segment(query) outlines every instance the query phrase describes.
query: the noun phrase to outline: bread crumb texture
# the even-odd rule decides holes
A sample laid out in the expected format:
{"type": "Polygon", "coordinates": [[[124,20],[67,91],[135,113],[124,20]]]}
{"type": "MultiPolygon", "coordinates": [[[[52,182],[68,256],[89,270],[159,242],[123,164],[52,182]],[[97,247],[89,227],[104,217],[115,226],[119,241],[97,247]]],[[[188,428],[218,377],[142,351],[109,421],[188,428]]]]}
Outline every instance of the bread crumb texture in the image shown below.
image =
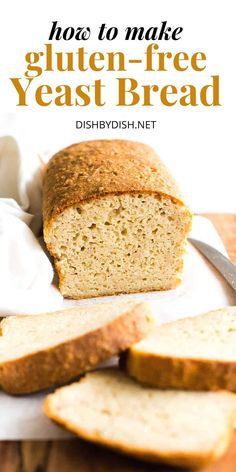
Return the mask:
{"type": "Polygon", "coordinates": [[[235,395],[224,392],[191,392],[168,390],[163,391],[142,386],[115,369],[105,369],[87,375],[82,381],[60,389],[47,397],[44,408],[46,413],[49,417],[85,439],[116,449],[128,454],[154,461],[160,461],[181,466],[202,466],[223,454],[231,438],[236,405],[235,395]]]}
{"type": "Polygon", "coordinates": [[[128,141],[103,141],[83,142],[62,150],[52,158],[48,165],[44,182],[43,201],[44,227],[44,236],[46,244],[54,259],[59,278],[60,290],[65,297],[76,299],[121,293],[132,293],[142,291],[162,290],[175,288],[180,282],[186,238],[191,226],[191,215],[188,209],[183,203],[176,184],[163,164],[151,148],[145,145],[128,141]]]}

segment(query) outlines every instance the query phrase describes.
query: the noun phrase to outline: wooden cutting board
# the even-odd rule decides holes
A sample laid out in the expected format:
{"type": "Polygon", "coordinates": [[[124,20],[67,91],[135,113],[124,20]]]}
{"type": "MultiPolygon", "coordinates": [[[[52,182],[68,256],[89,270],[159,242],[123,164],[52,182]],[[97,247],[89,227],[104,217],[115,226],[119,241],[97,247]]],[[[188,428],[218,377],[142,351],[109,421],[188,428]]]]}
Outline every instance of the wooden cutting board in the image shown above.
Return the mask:
{"type": "MultiPolygon", "coordinates": [[[[147,464],[115,453],[84,442],[77,439],[64,441],[16,441],[0,442],[0,472],[173,472],[183,470],[156,464],[147,464]]],[[[224,242],[231,259],[236,262],[236,215],[214,214],[206,215],[214,224],[224,242]]],[[[236,472],[236,431],[233,440],[229,449],[223,458],[216,463],[203,469],[196,469],[190,472],[236,472]]]]}

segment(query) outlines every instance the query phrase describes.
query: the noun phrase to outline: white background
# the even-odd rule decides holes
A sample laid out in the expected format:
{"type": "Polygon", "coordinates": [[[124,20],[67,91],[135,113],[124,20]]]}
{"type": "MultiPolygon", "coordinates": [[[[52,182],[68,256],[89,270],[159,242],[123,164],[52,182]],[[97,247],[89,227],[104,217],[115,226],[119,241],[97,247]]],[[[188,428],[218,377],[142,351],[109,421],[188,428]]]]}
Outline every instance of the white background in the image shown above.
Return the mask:
{"type": "MultiPolygon", "coordinates": [[[[0,122],[0,134],[13,133],[18,139],[28,143],[33,152],[52,151],[76,141],[100,138],[115,138],[139,140],[151,144],[169,167],[181,186],[189,204],[195,212],[219,211],[236,212],[235,173],[236,169],[235,142],[235,105],[236,84],[234,21],[234,1],[199,0],[190,2],[186,0],[174,1],[116,1],[66,1],[35,2],[23,0],[19,2],[8,0],[1,15],[0,43],[1,47],[0,104],[1,115],[0,122]],[[83,44],[72,40],[67,42],[60,41],[54,46],[59,50],[75,50],[83,45],[88,51],[125,50],[130,57],[138,57],[148,44],[144,42],[126,42],[122,40],[124,28],[128,26],[160,26],[162,21],[167,20],[171,27],[183,26],[184,30],[180,41],[162,41],[158,43],[162,50],[194,52],[203,50],[207,56],[207,67],[205,72],[176,72],[172,69],[168,72],[156,74],[138,71],[130,66],[128,76],[138,78],[139,82],[145,84],[149,83],[166,84],[209,83],[211,75],[220,74],[221,107],[208,107],[182,108],[178,106],[167,108],[159,105],[144,108],[140,106],[119,109],[112,105],[100,108],[92,106],[86,107],[56,108],[51,106],[44,109],[37,106],[16,107],[17,95],[8,77],[21,77],[25,70],[25,52],[41,50],[48,37],[53,19],[63,26],[90,26],[92,30],[92,38],[83,44]],[[152,131],[148,130],[88,131],[75,129],[75,120],[102,120],[143,119],[158,120],[158,128],[152,131]],[[114,42],[100,42],[96,40],[96,32],[101,23],[119,27],[121,34],[114,42]]],[[[64,83],[77,84],[100,78],[99,73],[67,73],[46,73],[39,79],[39,83],[59,84],[64,83]]],[[[113,80],[116,73],[101,73],[101,77],[108,85],[107,102],[112,102],[114,98],[113,80]]],[[[27,165],[31,165],[30,156],[27,165]]]]}

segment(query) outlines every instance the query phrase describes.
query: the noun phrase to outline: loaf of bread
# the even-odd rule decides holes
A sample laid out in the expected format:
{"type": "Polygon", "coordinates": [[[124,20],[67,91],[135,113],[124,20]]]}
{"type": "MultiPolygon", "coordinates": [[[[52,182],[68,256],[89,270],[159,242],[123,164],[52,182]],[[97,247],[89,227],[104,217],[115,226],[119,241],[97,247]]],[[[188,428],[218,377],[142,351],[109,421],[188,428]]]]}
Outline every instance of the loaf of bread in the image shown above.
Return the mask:
{"type": "Polygon", "coordinates": [[[46,398],[44,409],[47,416],[84,439],[151,461],[159,461],[175,465],[187,467],[201,467],[222,455],[228,446],[233,430],[233,423],[236,413],[236,395],[225,392],[190,392],[170,390],[164,391],[141,386],[118,370],[112,369],[103,369],[86,375],[81,381],[57,390],[46,398]]]}
{"type": "Polygon", "coordinates": [[[119,353],[146,335],[152,324],[149,305],[144,302],[139,303],[128,301],[124,302],[104,303],[87,307],[77,307],[66,310],[34,316],[12,316],[1,321],[0,327],[1,331],[0,344],[0,387],[7,392],[13,394],[31,393],[58,384],[62,384],[91,369],[101,362],[119,353]]]}
{"type": "Polygon", "coordinates": [[[195,317],[188,318],[165,324],[155,329],[142,341],[134,345],[122,356],[121,363],[129,374],[143,383],[162,388],[172,388],[196,390],[209,390],[224,389],[236,392],[236,307],[228,307],[195,317]]]}
{"type": "Polygon", "coordinates": [[[64,297],[76,299],[106,295],[173,289],[179,284],[182,270],[186,236],[190,230],[191,220],[190,212],[183,202],[176,184],[163,164],[153,150],[145,144],[119,140],[80,142],[59,152],[49,161],[44,178],[43,195],[44,237],[48,249],[54,259],[59,278],[59,287],[64,297]]]}

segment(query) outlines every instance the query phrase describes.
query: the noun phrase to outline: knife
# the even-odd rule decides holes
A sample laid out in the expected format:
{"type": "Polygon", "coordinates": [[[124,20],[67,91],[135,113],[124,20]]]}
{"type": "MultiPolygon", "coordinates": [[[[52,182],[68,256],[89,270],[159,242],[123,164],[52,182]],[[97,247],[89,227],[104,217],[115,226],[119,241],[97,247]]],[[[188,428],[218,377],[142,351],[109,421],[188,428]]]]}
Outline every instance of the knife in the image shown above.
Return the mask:
{"type": "Polygon", "coordinates": [[[188,241],[200,251],[211,263],[226,280],[232,288],[236,291],[236,265],[215,248],[202,241],[191,238],[188,238],[188,241]]]}

